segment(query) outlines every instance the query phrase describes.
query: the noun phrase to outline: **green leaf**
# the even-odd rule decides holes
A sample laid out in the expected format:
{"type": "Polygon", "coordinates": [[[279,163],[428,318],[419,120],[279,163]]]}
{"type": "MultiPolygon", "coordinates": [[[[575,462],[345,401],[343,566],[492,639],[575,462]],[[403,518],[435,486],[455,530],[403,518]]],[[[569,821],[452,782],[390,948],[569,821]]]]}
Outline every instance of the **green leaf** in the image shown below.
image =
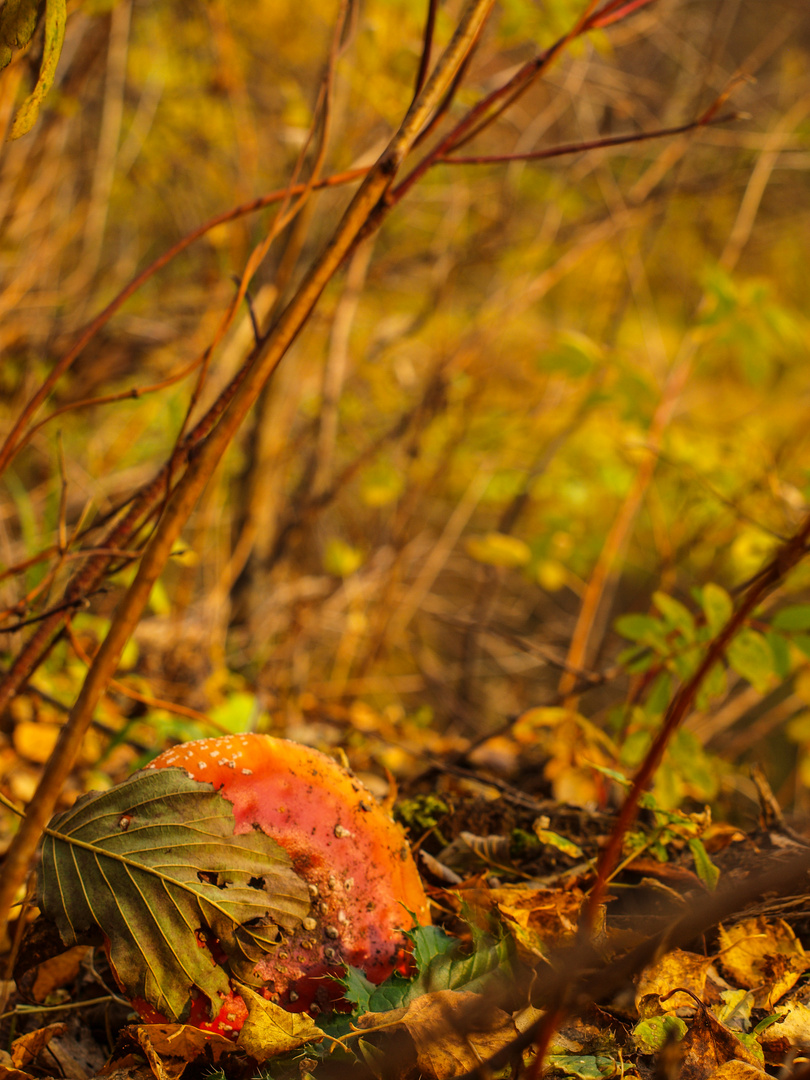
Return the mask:
{"type": "Polygon", "coordinates": [[[646,647],[640,649],[639,646],[631,646],[620,653],[617,658],[617,662],[631,674],[636,674],[646,672],[658,660],[654,653],[646,647]]]}
{"type": "Polygon", "coordinates": [[[720,586],[710,582],[704,586],[701,596],[701,603],[707,623],[713,635],[718,633],[727,622],[733,611],[733,603],[728,593],[720,586]]]}
{"type": "Polygon", "coordinates": [[[661,625],[659,620],[651,616],[638,613],[633,613],[621,616],[614,621],[614,626],[617,632],[629,640],[647,644],[661,639],[661,625]]]}
{"type": "Polygon", "coordinates": [[[659,1052],[669,1041],[681,1041],[687,1032],[687,1024],[679,1017],[668,1015],[651,1016],[637,1024],[632,1033],[633,1041],[641,1054],[653,1054],[659,1052]]]}
{"type": "Polygon", "coordinates": [[[228,987],[228,974],[200,944],[199,933],[215,935],[229,960],[232,973],[249,982],[257,955],[264,955],[277,940],[279,927],[293,930],[310,910],[308,886],[293,871],[288,853],[259,830],[234,836],[233,805],[206,784],[191,779],[180,768],[141,771],[110,791],[85,794],[70,810],[54,817],[44,842],[39,876],[40,908],[56,925],[66,946],[96,939],[99,930],[109,942],[111,962],[129,996],[143,998],[170,1019],[183,1019],[195,988],[214,1002],[228,987]]]}
{"type": "Polygon", "coordinates": [[[707,708],[712,701],[725,696],[727,689],[726,673],[724,665],[718,661],[709,669],[700,686],[696,698],[696,707],[700,710],[707,708]]]}
{"type": "Polygon", "coordinates": [[[407,932],[406,936],[410,939],[413,945],[413,956],[418,972],[422,973],[427,970],[431,962],[437,958],[451,953],[459,949],[459,942],[437,926],[429,926],[419,926],[407,932]]]}
{"type": "Polygon", "coordinates": [[[8,139],[13,140],[25,134],[33,127],[45,98],[53,83],[64,38],[66,18],[66,0],[46,0],[46,4],[43,53],[38,80],[32,92],[17,112],[8,139]]]}
{"type": "Polygon", "coordinates": [[[773,655],[775,673],[780,680],[786,679],[790,673],[791,666],[790,655],[790,643],[782,634],[771,631],[767,631],[764,635],[773,655]]]}
{"type": "Polygon", "coordinates": [[[412,978],[405,979],[396,974],[389,977],[366,998],[365,988],[356,977],[352,977],[351,990],[359,1000],[360,1011],[381,1012],[405,1006],[425,994],[443,990],[453,990],[479,993],[492,986],[493,979],[513,980],[514,948],[509,938],[490,945],[479,943],[471,954],[465,956],[460,942],[437,927],[429,926],[406,931],[413,944],[413,954],[418,973],[412,978]]]}
{"type": "Polygon", "coordinates": [[[776,630],[789,631],[803,631],[810,630],[810,605],[802,604],[787,607],[777,612],[772,621],[772,628],[776,630]]]}
{"type": "Polygon", "coordinates": [[[774,672],[774,658],[766,640],[760,633],[749,629],[744,629],[734,637],[726,651],[727,659],[731,667],[761,693],[767,692],[774,672]]]}
{"type": "Polygon", "coordinates": [[[374,983],[367,979],[364,973],[358,969],[347,965],[345,974],[339,980],[344,989],[344,998],[356,1007],[355,1011],[361,1014],[369,1011],[370,998],[377,988],[374,983]]]}
{"type": "Polygon", "coordinates": [[[662,592],[657,591],[652,595],[655,605],[661,613],[668,624],[673,628],[680,630],[690,641],[694,640],[695,630],[694,616],[681,602],[662,592]]]}
{"type": "Polygon", "coordinates": [[[561,1072],[565,1075],[577,1077],[581,1080],[604,1080],[615,1075],[619,1070],[618,1063],[612,1058],[605,1055],[572,1055],[550,1054],[547,1061],[548,1068],[556,1072],[561,1072]]]}
{"type": "Polygon", "coordinates": [[[672,690],[670,676],[663,671],[656,679],[650,692],[644,704],[644,712],[651,717],[657,717],[664,713],[669,703],[672,690]]]}
{"type": "Polygon", "coordinates": [[[710,859],[702,842],[699,838],[693,837],[687,842],[694,861],[697,876],[710,892],[715,890],[721,872],[710,859]]]}

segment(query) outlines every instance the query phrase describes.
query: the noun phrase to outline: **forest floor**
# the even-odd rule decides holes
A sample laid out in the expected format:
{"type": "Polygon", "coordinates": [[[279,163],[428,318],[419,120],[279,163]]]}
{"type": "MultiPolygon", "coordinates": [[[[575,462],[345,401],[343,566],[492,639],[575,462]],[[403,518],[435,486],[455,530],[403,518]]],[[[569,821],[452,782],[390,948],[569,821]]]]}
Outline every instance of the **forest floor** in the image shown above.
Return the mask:
{"type": "Polygon", "coordinates": [[[43,960],[30,927],[15,939],[16,980],[3,982],[1,1079],[110,1077],[169,1080],[208,1078],[366,1076],[376,1080],[537,1075],[535,1045],[545,1045],[544,1075],[597,1080],[615,1077],[685,1077],[691,1079],[797,1075],[810,1053],[810,984],[805,946],[810,947],[810,905],[807,894],[810,841],[785,823],[763,790],[761,826],[752,832],[711,821],[710,813],[665,812],[648,805],[625,839],[624,854],[588,940],[577,929],[596,863],[615,824],[615,814],[563,805],[531,794],[532,781],[515,786],[453,766],[431,768],[400,794],[395,813],[408,830],[431,903],[436,929],[412,932],[415,961],[410,977],[391,976],[382,994],[368,984],[346,983],[352,1013],[316,1020],[292,1014],[283,1038],[268,1038],[259,1050],[185,1025],[143,1025],[115,988],[103,950],[82,945],[43,960]]]}

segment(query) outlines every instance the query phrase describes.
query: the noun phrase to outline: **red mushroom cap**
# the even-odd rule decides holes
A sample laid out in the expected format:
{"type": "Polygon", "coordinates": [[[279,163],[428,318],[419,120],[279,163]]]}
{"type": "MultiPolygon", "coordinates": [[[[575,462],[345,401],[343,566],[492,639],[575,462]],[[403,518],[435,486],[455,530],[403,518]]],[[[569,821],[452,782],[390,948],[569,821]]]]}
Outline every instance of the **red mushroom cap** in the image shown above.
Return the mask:
{"type": "MultiPolygon", "coordinates": [[[[233,806],[237,835],[258,827],[288,852],[295,872],[308,884],[312,900],[310,912],[297,929],[287,934],[279,947],[257,961],[253,974],[265,983],[265,993],[290,1011],[316,1010],[333,1006],[341,991],[329,974],[339,973],[346,964],[359,968],[377,985],[396,969],[407,965],[407,946],[402,931],[430,921],[428,903],[403,832],[356,777],[323,753],[293,742],[264,735],[249,734],[199,740],[173,748],[158,756],[148,768],[180,767],[196,780],[210,782],[233,806]]],[[[192,1012],[191,1023],[207,1020],[192,1012]]],[[[219,1016],[208,1026],[218,1030],[219,1016]]]]}

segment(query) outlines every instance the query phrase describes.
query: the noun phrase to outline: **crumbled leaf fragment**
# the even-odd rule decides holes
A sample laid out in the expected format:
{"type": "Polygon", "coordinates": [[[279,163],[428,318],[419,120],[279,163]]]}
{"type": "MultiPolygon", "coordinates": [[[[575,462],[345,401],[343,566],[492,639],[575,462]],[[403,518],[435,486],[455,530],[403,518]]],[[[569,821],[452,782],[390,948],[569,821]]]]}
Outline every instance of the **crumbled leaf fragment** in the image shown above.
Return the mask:
{"type": "Polygon", "coordinates": [[[37,20],[38,0],[6,0],[0,11],[0,71],[10,63],[13,50],[23,48],[28,44],[34,32],[37,20]]]}
{"type": "Polygon", "coordinates": [[[541,827],[537,819],[533,824],[533,830],[538,840],[543,844],[547,846],[553,847],[565,854],[575,858],[583,858],[583,853],[581,848],[571,840],[552,831],[541,827]]]}
{"type": "Polygon", "coordinates": [[[38,79],[32,92],[16,113],[8,140],[13,140],[27,133],[33,126],[39,114],[43,102],[53,83],[64,39],[66,18],[66,0],[46,0],[43,55],[38,79]]]}

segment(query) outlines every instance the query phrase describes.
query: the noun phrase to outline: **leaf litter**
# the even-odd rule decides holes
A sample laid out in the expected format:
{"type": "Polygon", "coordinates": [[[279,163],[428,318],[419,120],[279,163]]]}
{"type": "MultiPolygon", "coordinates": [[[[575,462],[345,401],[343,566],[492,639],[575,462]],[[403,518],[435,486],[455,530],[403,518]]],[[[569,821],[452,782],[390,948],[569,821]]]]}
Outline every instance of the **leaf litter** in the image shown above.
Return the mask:
{"type": "MultiPolygon", "coordinates": [[[[144,1066],[159,1080],[220,1074],[223,1080],[341,1075],[345,1069],[374,1080],[447,1080],[474,1075],[505,1075],[515,1067],[532,1068],[531,1036],[561,987],[578,986],[549,1046],[545,1067],[548,1075],[596,1080],[618,1076],[647,1080],[665,1067],[686,1080],[759,1080],[788,1061],[800,1062],[810,1050],[810,994],[803,940],[808,941],[810,920],[802,904],[772,896],[762,912],[729,910],[721,921],[611,983],[611,967],[687,911],[707,902],[713,884],[697,874],[690,841],[698,837],[722,884],[748,878],[754,868],[784,849],[787,840],[770,832],[746,838],[739,830],[713,827],[707,816],[664,820],[649,809],[628,844],[628,860],[612,886],[592,946],[590,973],[583,971],[577,934],[578,916],[611,818],[563,806],[513,807],[505,800],[480,801],[459,787],[441,800],[427,829],[411,837],[430,850],[432,869],[461,851],[457,886],[447,888],[426,870],[438,925],[411,930],[413,970],[376,986],[351,968],[342,979],[347,1011],[321,1017],[287,1013],[248,986],[243,988],[250,1015],[237,1042],[185,1025],[124,1025],[104,1075],[140,1075],[144,1066]],[[499,831],[476,833],[484,817],[497,826],[499,831]]],[[[216,798],[198,804],[201,784],[164,772],[179,783],[173,812],[151,816],[156,802],[135,776],[126,793],[127,828],[120,828],[121,797],[88,796],[53,822],[43,857],[43,910],[58,926],[63,948],[91,935],[91,924],[116,926],[129,950],[147,951],[139,930],[170,910],[171,933],[164,936],[159,969],[168,994],[187,998],[191,985],[217,993],[210,971],[198,977],[184,955],[200,919],[234,948],[238,927],[258,914],[290,920],[289,904],[277,912],[268,896],[249,896],[258,858],[275,868],[285,883],[285,860],[272,850],[233,847],[233,827],[216,798]],[[53,834],[106,848],[107,858],[53,834]],[[209,868],[200,880],[199,859],[209,868]]],[[[48,1024],[25,1033],[31,1053],[0,1062],[0,1080],[56,1075],[47,1049],[57,1025],[48,1024]]],[[[60,975],[66,988],[86,994],[98,973],[75,953],[60,975]]],[[[57,957],[40,962],[33,974],[58,995],[57,957]]],[[[419,795],[408,812],[419,814],[419,795]]]]}

